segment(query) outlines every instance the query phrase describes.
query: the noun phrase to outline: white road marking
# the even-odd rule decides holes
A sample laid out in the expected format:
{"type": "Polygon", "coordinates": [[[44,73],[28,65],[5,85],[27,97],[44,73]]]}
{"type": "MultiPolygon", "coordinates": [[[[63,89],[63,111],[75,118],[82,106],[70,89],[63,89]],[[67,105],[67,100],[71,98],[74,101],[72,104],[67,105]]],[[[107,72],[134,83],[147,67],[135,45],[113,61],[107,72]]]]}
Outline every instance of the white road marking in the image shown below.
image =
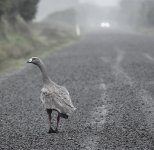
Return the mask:
{"type": "Polygon", "coordinates": [[[154,106],[154,101],[153,100],[150,94],[148,94],[148,92],[146,90],[142,89],[140,90],[138,95],[141,96],[142,100],[143,99],[144,104],[148,106],[149,104],[149,106],[154,106]],[[152,104],[153,104],[153,105],[152,105],[152,104]]]}
{"type": "MultiPolygon", "coordinates": [[[[137,90],[136,94],[139,100],[141,100],[141,108],[144,113],[146,117],[147,123],[149,127],[150,130],[154,132],[154,101],[152,97],[148,91],[147,91],[143,88],[137,90]]],[[[130,76],[125,72],[121,66],[122,61],[124,60],[125,52],[119,49],[116,49],[117,53],[117,57],[112,61],[111,59],[110,64],[116,79],[119,82],[126,83],[132,86],[132,88],[135,84],[130,76]]],[[[148,54],[146,53],[142,54],[151,61],[153,61],[154,63],[154,57],[152,57],[148,54]]],[[[154,82],[149,82],[146,84],[154,84],[154,82]]],[[[103,84],[99,86],[103,89],[104,85],[103,84]]],[[[105,116],[108,112],[104,112],[103,116],[104,115],[105,116]]],[[[105,62],[103,58],[101,59],[105,62]]],[[[105,105],[104,108],[105,110],[105,105]]],[[[108,108],[107,110],[109,110],[108,108]]],[[[106,86],[105,87],[106,89],[106,86]]]]}
{"type": "MultiPolygon", "coordinates": [[[[153,99],[149,93],[144,89],[141,89],[135,94],[139,96],[141,100],[144,104],[143,108],[142,108],[146,115],[147,115],[146,120],[147,118],[147,122],[150,128],[150,129],[154,130],[154,103],[153,99]],[[150,115],[149,113],[150,111],[150,115]]],[[[133,86],[134,84],[134,83],[131,78],[132,77],[129,77],[127,73],[123,71],[123,70],[120,65],[121,62],[123,61],[125,53],[118,49],[117,50],[118,55],[115,61],[115,65],[113,65],[115,70],[117,74],[117,78],[119,75],[119,79],[120,79],[125,82],[126,81],[129,85],[133,86]]],[[[150,60],[150,61],[154,61],[154,58],[149,55],[150,54],[144,53],[144,56],[150,60]]]]}
{"type": "Polygon", "coordinates": [[[144,56],[151,61],[154,61],[154,57],[152,57],[147,53],[143,53],[143,57],[144,56]]]}
{"type": "Polygon", "coordinates": [[[103,56],[99,58],[105,62],[105,63],[109,63],[111,61],[110,58],[103,56]]]}
{"type": "Polygon", "coordinates": [[[81,150],[96,150],[96,147],[98,143],[99,139],[99,137],[95,135],[93,136],[91,136],[86,138],[81,146],[81,150]]]}
{"type": "MultiPolygon", "coordinates": [[[[88,121],[86,125],[89,125],[93,127],[99,127],[103,125],[105,123],[106,119],[107,111],[107,106],[105,105],[101,105],[103,106],[96,107],[92,110],[90,114],[91,114],[88,121]]],[[[101,98],[102,103],[105,99],[106,95],[106,85],[102,82],[99,86],[99,91],[100,89],[102,93],[101,98]]]]}
{"type": "MultiPolygon", "coordinates": [[[[129,83],[131,85],[133,85],[134,84],[131,78],[132,77],[129,77],[127,73],[123,71],[123,70],[120,65],[124,59],[125,53],[125,52],[118,48],[116,48],[117,56],[115,60],[109,63],[111,63],[111,66],[115,72],[114,72],[118,79],[121,81],[125,82],[125,81],[129,83]]],[[[140,97],[141,95],[141,97],[146,105],[150,105],[153,102],[154,103],[152,98],[151,95],[148,94],[146,90],[142,89],[141,89],[138,94],[140,97]]],[[[154,61],[154,58],[149,55],[150,54],[144,53],[143,55],[149,59],[149,60],[154,61]]],[[[103,85],[105,84],[103,84],[99,86],[105,89],[107,87],[103,85]]],[[[154,84],[154,82],[149,82],[151,83],[147,83],[150,84],[154,84]]]]}
{"type": "MultiPolygon", "coordinates": [[[[91,128],[96,129],[98,132],[99,128],[101,130],[103,126],[106,121],[106,117],[108,112],[108,106],[106,105],[102,105],[98,107],[96,107],[90,112],[90,116],[85,125],[90,127],[91,128]]],[[[84,143],[80,146],[82,147],[81,150],[96,150],[97,148],[98,142],[100,141],[100,137],[96,135],[89,135],[91,136],[87,136],[83,142],[84,143]]],[[[105,101],[107,87],[104,83],[102,79],[100,82],[101,82],[99,86],[99,90],[102,92],[101,99],[102,102],[105,101]]]]}
{"type": "Polygon", "coordinates": [[[98,128],[102,128],[102,127],[106,121],[107,109],[108,108],[104,105],[101,106],[96,108],[91,112],[92,114],[90,118],[91,118],[90,125],[95,128],[100,129],[98,128]]]}
{"type": "Polygon", "coordinates": [[[152,61],[154,61],[154,57],[152,57],[147,53],[142,54],[148,59],[152,61]]]}
{"type": "Polygon", "coordinates": [[[120,66],[120,64],[124,58],[125,52],[118,48],[116,48],[116,51],[118,55],[116,58],[116,65],[119,66],[120,66]]]}
{"type": "Polygon", "coordinates": [[[124,82],[128,84],[132,85],[133,83],[131,79],[126,72],[124,72],[123,68],[121,66],[122,61],[124,60],[125,52],[118,48],[115,49],[117,53],[117,55],[116,59],[112,62],[112,67],[114,71],[115,75],[117,78],[119,82],[124,82]]]}
{"type": "Polygon", "coordinates": [[[105,90],[107,89],[106,85],[103,83],[101,83],[99,87],[100,89],[105,90]]]}
{"type": "Polygon", "coordinates": [[[133,84],[131,79],[126,72],[124,72],[121,66],[122,61],[124,60],[125,52],[123,51],[119,48],[115,48],[116,52],[117,52],[117,56],[116,58],[112,60],[113,59],[109,59],[109,58],[104,56],[100,57],[102,61],[106,63],[110,63],[111,66],[113,70],[114,75],[115,75],[119,82],[124,82],[131,85],[133,84]]]}
{"type": "MultiPolygon", "coordinates": [[[[130,85],[133,85],[134,83],[131,78],[132,77],[129,77],[127,73],[126,74],[120,66],[120,63],[123,61],[125,53],[121,50],[120,49],[116,49],[116,50],[118,54],[118,55],[115,62],[115,70],[116,70],[119,75],[120,73],[120,78],[124,78],[128,80],[126,81],[128,81],[130,85]]],[[[140,91],[136,94],[140,96],[144,103],[148,106],[148,105],[152,105],[154,103],[152,98],[150,94],[144,89],[140,89],[140,91]]],[[[154,61],[154,58],[149,55],[150,54],[144,53],[144,57],[145,56],[149,59],[153,61],[154,61]]]]}

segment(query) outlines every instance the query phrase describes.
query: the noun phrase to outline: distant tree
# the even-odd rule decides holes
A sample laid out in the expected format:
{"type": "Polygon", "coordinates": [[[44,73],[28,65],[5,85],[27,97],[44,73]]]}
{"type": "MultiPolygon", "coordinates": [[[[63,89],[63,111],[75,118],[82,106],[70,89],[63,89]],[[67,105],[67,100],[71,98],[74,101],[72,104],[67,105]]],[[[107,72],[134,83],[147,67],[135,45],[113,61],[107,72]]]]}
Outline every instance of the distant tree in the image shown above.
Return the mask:
{"type": "Polygon", "coordinates": [[[140,25],[138,24],[143,25],[147,25],[154,26],[154,0],[121,0],[120,2],[121,10],[122,15],[123,13],[123,17],[124,19],[122,20],[127,20],[129,22],[133,22],[135,24],[140,25]]]}
{"type": "Polygon", "coordinates": [[[13,3],[9,0],[0,0],[0,18],[9,11],[10,7],[11,7],[11,3],[13,3]]]}
{"type": "Polygon", "coordinates": [[[37,5],[39,1],[40,0],[21,0],[21,2],[20,2],[18,7],[18,11],[22,18],[26,21],[31,21],[34,17],[35,19],[35,17],[37,10],[37,5]]]}
{"type": "Polygon", "coordinates": [[[144,1],[143,7],[144,5],[145,12],[144,16],[146,17],[147,24],[154,26],[154,0],[148,0],[144,1]]]}
{"type": "Polygon", "coordinates": [[[0,20],[3,15],[9,16],[7,17],[12,18],[16,18],[14,17],[18,14],[26,21],[30,21],[35,17],[37,10],[37,5],[39,1],[40,0],[0,0],[0,20]]]}
{"type": "Polygon", "coordinates": [[[131,25],[139,24],[140,23],[141,11],[143,0],[121,0],[120,2],[121,12],[123,19],[123,20],[131,25]]]}

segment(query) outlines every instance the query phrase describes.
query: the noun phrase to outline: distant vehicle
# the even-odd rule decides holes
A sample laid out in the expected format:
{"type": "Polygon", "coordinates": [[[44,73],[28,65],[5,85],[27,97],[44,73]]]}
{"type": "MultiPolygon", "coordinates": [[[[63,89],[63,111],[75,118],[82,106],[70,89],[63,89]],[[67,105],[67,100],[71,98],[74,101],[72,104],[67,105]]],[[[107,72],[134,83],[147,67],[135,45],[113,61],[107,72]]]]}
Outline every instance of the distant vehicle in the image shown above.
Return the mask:
{"type": "Polygon", "coordinates": [[[112,25],[108,22],[103,22],[99,25],[103,28],[110,28],[111,26],[112,25]]]}

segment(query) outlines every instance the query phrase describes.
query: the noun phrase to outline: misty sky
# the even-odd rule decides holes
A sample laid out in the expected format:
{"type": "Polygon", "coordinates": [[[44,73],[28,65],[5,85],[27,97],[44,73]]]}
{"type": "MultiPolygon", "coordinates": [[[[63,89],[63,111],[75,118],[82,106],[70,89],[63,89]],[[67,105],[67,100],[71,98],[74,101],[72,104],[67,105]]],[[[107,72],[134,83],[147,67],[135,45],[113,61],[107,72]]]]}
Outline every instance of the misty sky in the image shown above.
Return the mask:
{"type": "Polygon", "coordinates": [[[94,3],[100,5],[105,6],[108,5],[106,6],[111,5],[116,5],[119,0],[80,0],[80,2],[89,2],[94,3]]]}
{"type": "MultiPolygon", "coordinates": [[[[76,5],[78,0],[40,0],[40,2],[38,6],[38,13],[36,17],[36,20],[39,21],[43,19],[48,15],[54,12],[59,10],[63,10],[72,6],[75,6],[76,5]]],[[[116,5],[119,0],[79,0],[81,4],[82,3],[87,2],[93,3],[95,4],[104,6],[105,4],[105,6],[108,5],[116,5]]]]}

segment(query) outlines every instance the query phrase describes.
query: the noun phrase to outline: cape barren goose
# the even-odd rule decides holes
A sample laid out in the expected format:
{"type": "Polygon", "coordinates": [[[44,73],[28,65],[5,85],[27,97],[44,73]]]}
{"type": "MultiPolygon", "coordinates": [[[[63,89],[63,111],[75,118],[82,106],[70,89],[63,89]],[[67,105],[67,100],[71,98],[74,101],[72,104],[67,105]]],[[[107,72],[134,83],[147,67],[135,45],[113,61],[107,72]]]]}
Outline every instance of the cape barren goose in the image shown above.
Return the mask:
{"type": "Polygon", "coordinates": [[[48,133],[57,133],[58,131],[58,127],[60,119],[60,117],[67,119],[70,114],[76,109],[73,105],[70,97],[69,93],[65,87],[63,86],[58,85],[52,81],[48,75],[44,64],[41,59],[40,59],[36,57],[31,57],[27,62],[27,63],[31,63],[37,66],[38,66],[42,73],[43,81],[43,88],[41,89],[41,93],[40,98],[42,102],[43,103],[48,115],[49,121],[49,129],[48,133]],[[58,112],[57,121],[57,125],[55,130],[52,129],[51,124],[51,115],[52,111],[56,111],[58,112]]]}

